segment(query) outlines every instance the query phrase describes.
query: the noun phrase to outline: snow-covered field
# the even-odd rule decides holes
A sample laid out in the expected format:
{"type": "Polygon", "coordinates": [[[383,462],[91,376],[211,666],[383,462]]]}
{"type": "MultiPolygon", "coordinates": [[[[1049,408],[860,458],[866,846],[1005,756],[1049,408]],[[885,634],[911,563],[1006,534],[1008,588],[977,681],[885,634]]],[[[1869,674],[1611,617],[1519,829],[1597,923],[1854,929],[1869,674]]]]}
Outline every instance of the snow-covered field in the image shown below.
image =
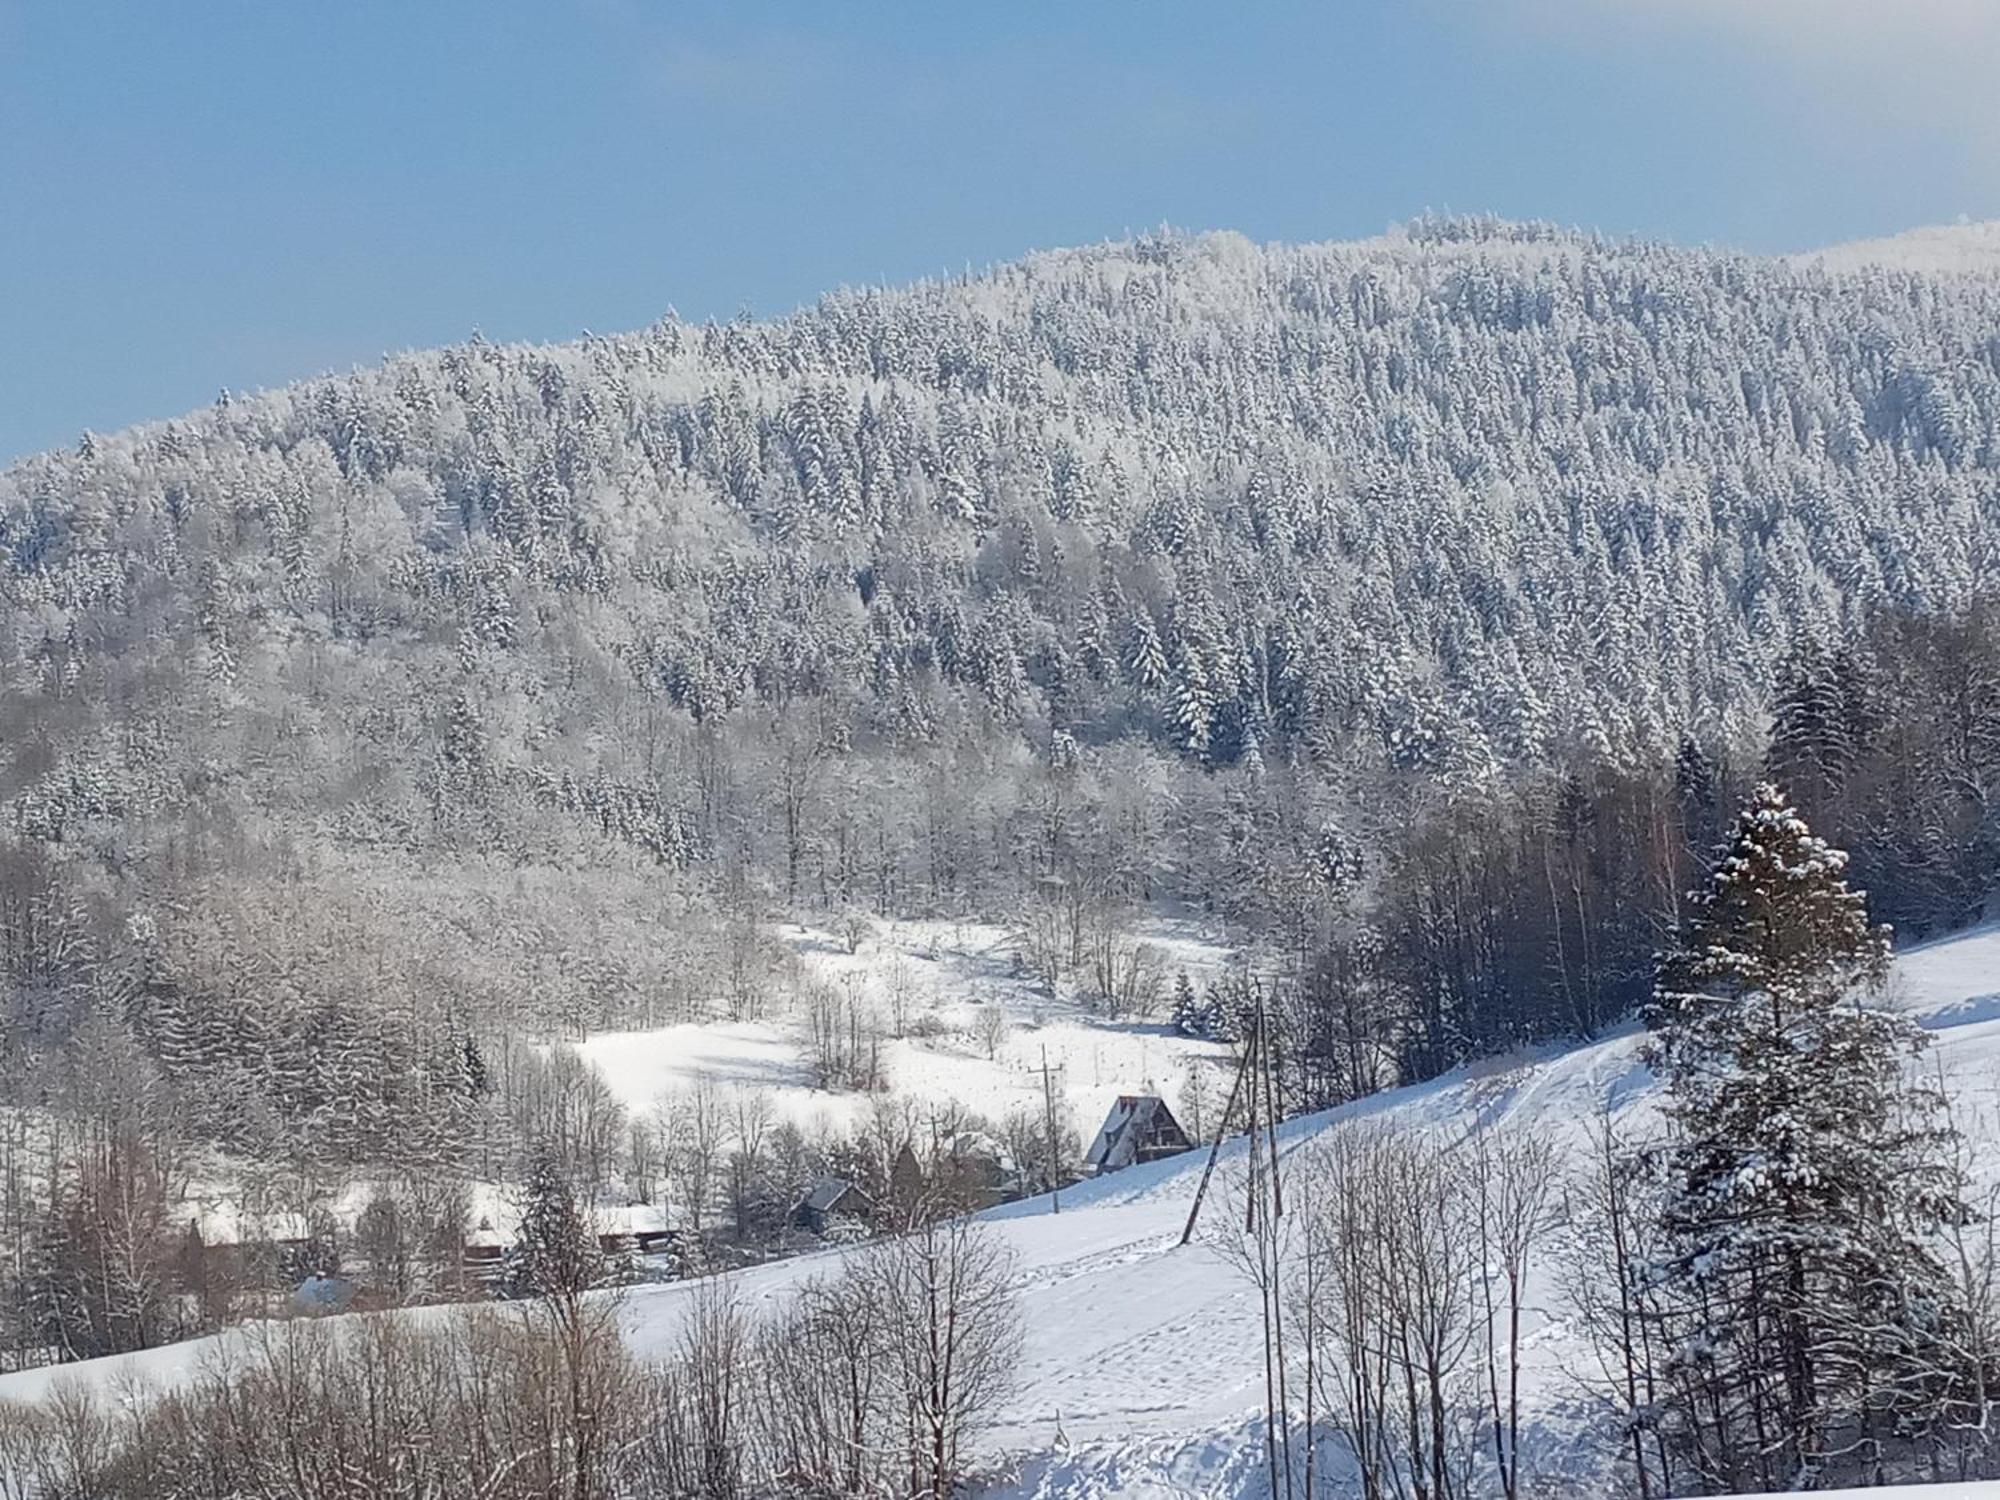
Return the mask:
{"type": "MultiPolygon", "coordinates": [[[[990,1500],[1107,1500],[1111,1497],[1242,1500],[1265,1493],[1257,1426],[1263,1401],[1260,1323],[1256,1293],[1210,1245],[1176,1247],[1202,1161],[1188,1156],[1117,1174],[1066,1192],[1059,1216],[1042,1200],[1004,1206],[987,1215],[1016,1256],[1027,1340],[1019,1382],[985,1445],[994,1472],[990,1500]]],[[[1559,1139],[1578,1140],[1602,1104],[1632,1121],[1653,1107],[1653,1087],[1639,1059],[1641,1036],[1629,1030],[1587,1047],[1489,1062],[1284,1127],[1282,1141],[1291,1150],[1341,1119],[1375,1115],[1411,1127],[1459,1135],[1479,1124],[1516,1124],[1559,1139]]],[[[1896,965],[1901,1001],[1936,1031],[1935,1058],[1958,1097],[1961,1123],[1983,1136],[2000,1134],[2000,927],[1906,952],[1896,965]]],[[[1542,1287],[1527,1350],[1532,1445],[1560,1486],[1560,1457],[1581,1419],[1570,1373],[1583,1365],[1582,1350],[1542,1287]]],[[[131,1357],[0,1379],[0,1396],[36,1397],[56,1379],[171,1379],[203,1352],[199,1342],[131,1357]]],[[[686,1286],[643,1287],[628,1294],[621,1310],[630,1343],[642,1356],[668,1348],[688,1301],[686,1286]]],[[[824,1257],[810,1256],[741,1273],[737,1289],[750,1307],[776,1305],[788,1288],[824,1269],[824,1257]]],[[[2000,1500],[2000,1485],[1946,1486],[1891,1492],[1915,1500],[2000,1500]]]]}
{"type": "MultiPolygon", "coordinates": [[[[1185,971],[1198,990],[1223,970],[1232,955],[1190,925],[1155,920],[1137,934],[1155,952],[1162,978],[1162,1007],[1153,1017],[1108,1021],[1068,994],[1053,999],[1018,972],[1009,931],[986,923],[932,921],[880,924],[852,955],[833,933],[792,924],[776,930],[799,967],[801,981],[827,983],[887,1020],[892,989],[901,986],[914,1034],[883,1043],[888,1092],[923,1104],[953,1102],[999,1123],[1014,1107],[1042,1108],[1042,1064],[1055,1068],[1054,1085],[1087,1142],[1119,1093],[1156,1093],[1175,1104],[1190,1065],[1218,1064],[1228,1056],[1224,1045],[1179,1036],[1159,1020],[1176,974],[1185,971]],[[976,1028],[980,1012],[991,1006],[1006,1016],[1006,1032],[990,1058],[976,1028]]],[[[801,1020],[782,999],[761,1020],[680,1025],[651,1031],[599,1033],[577,1045],[631,1111],[642,1112],[707,1078],[719,1086],[757,1089],[768,1095],[778,1115],[802,1126],[850,1124],[869,1108],[869,1095],[815,1088],[801,1020]]]]}

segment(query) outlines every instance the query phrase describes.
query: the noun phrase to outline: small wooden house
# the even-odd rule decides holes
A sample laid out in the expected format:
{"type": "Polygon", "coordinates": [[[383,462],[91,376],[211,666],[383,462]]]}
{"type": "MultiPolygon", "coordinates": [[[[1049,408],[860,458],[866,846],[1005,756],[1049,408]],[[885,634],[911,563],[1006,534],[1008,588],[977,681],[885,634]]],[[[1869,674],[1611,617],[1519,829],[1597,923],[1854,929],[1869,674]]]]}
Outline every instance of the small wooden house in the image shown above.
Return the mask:
{"type": "Polygon", "coordinates": [[[190,1283],[199,1285],[272,1286],[293,1283],[316,1270],[312,1227],[303,1214],[283,1212],[251,1216],[224,1205],[214,1204],[189,1210],[179,1221],[184,1273],[190,1283]]]}
{"type": "Polygon", "coordinates": [[[1161,1098],[1155,1095],[1121,1095],[1115,1102],[1085,1157],[1086,1170],[1099,1174],[1175,1155],[1192,1149],[1193,1143],[1161,1098]]]}
{"type": "Polygon", "coordinates": [[[493,1215],[483,1215],[463,1236],[462,1254],[464,1263],[469,1270],[491,1276],[499,1273],[513,1240],[512,1234],[495,1226],[493,1215]]]}
{"type": "Polygon", "coordinates": [[[602,1253],[614,1254],[629,1250],[642,1256],[663,1254],[673,1249],[681,1232],[680,1220],[664,1206],[655,1204],[630,1204],[596,1207],[589,1215],[602,1253]]]}
{"type": "Polygon", "coordinates": [[[837,1176],[825,1176],[816,1180],[792,1210],[792,1222],[799,1228],[822,1235],[836,1219],[867,1221],[873,1214],[873,1204],[866,1193],[853,1182],[837,1176]]]}

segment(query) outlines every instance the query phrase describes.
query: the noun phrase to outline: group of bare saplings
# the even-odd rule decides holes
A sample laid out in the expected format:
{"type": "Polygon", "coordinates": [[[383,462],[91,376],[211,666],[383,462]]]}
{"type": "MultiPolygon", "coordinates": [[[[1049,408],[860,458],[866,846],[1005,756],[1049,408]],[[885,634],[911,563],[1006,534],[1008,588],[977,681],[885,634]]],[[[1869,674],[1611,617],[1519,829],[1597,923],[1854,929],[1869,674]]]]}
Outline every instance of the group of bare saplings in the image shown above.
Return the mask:
{"type": "MultiPolygon", "coordinates": [[[[1702,1341],[1703,1308],[1669,1285],[1657,1143],[1619,1129],[1606,1114],[1590,1125],[1587,1150],[1570,1157],[1543,1135],[1497,1126],[1467,1135],[1361,1119],[1337,1126],[1283,1157],[1254,1145],[1199,1230],[1263,1295],[1269,1405],[1261,1442],[1272,1496],[1507,1500],[1598,1483],[1602,1493],[1656,1497],[1789,1487],[1758,1479],[1758,1432],[1776,1433],[1782,1370],[1727,1370],[1702,1341]],[[1558,1372],[1562,1401],[1592,1440],[1540,1453],[1524,1414],[1523,1376],[1535,1329],[1553,1318],[1582,1334],[1582,1357],[1558,1372]]],[[[1927,1380],[1917,1403],[1895,1390],[1820,1386],[1819,1473],[1875,1483],[1891,1477],[1960,1478],[1997,1472],[1990,1377],[2000,1350],[2000,1190],[1988,1190],[1944,1233],[1942,1262],[1960,1310],[1944,1356],[1969,1375],[1927,1380]]],[[[1961,1142],[1955,1171],[1971,1167],[1961,1142]]]]}
{"type": "Polygon", "coordinates": [[[679,1305],[658,1315],[673,1335],[656,1360],[637,1359],[621,1334],[621,1297],[560,1286],[526,1303],[259,1326],[224,1337],[185,1380],[152,1393],[59,1382],[43,1404],[0,1407],[0,1500],[150,1500],[157,1496],[257,1495],[296,1500],[412,1500],[474,1495],[486,1500],[721,1500],[768,1495],[949,1497],[967,1474],[968,1448],[1013,1378],[1020,1333],[1006,1253],[969,1219],[930,1216],[900,1235],[853,1250],[774,1312],[752,1316],[719,1278],[672,1291],[679,1305]]]}

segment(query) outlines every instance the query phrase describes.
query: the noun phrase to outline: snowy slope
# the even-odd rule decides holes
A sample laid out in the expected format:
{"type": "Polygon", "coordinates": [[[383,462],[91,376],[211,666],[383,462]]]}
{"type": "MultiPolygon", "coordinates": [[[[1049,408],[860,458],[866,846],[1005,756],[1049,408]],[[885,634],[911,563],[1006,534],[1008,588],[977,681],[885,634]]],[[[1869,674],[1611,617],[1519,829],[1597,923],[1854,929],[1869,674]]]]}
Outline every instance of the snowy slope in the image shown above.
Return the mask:
{"type": "Polygon", "coordinates": [[[1907,949],[1897,958],[1894,982],[1900,1001],[1935,1030],[2000,1019],[2000,926],[1991,926],[1907,949]]]}
{"type": "MultiPolygon", "coordinates": [[[[1254,1290],[1209,1245],[1176,1246],[1202,1162],[1192,1156],[1137,1168],[1065,1192],[1059,1215],[1043,1200],[1004,1206],[988,1216],[1016,1255],[1027,1333],[1021,1380],[986,1444],[995,1475],[991,1500],[1107,1500],[1111,1497],[1241,1500],[1264,1494],[1255,1430],[1262,1402],[1261,1327],[1254,1290]]],[[[1562,1139],[1578,1140],[1602,1103],[1632,1122],[1654,1107],[1653,1086],[1639,1059],[1642,1036],[1630,1029],[1588,1047],[1482,1063],[1421,1086],[1391,1092],[1326,1115],[1293,1121],[1281,1133],[1290,1150],[1338,1120],[1372,1115],[1457,1136],[1482,1122],[1516,1124],[1562,1139]]],[[[1963,1127],[2000,1142],[2000,927],[1910,950],[1897,963],[1901,1002],[1936,1031],[1935,1058],[1958,1096],[1963,1127]]],[[[1578,1421],[1566,1372],[1579,1364],[1580,1349],[1561,1322],[1543,1314],[1531,1326],[1528,1343],[1531,1436],[1547,1467],[1556,1464],[1578,1421]]],[[[86,1365],[0,1378],[0,1396],[38,1396],[57,1378],[173,1380],[212,1340],[86,1365]]],[[[621,1309],[630,1343],[642,1355],[669,1348],[687,1302],[685,1286],[638,1288],[621,1309]]],[[[742,1273],[737,1288],[750,1307],[775,1305],[791,1286],[825,1268],[826,1256],[811,1256],[742,1273]]],[[[1886,1491],[1920,1500],[2000,1500],[2000,1485],[1886,1491]]]]}
{"type": "Polygon", "coordinates": [[[1872,266],[1937,274],[1981,273],[2000,269],[2000,220],[1924,227],[1881,238],[1850,242],[1787,257],[1794,266],[1818,265],[1832,271],[1850,271],[1872,266]]]}
{"type": "MultiPolygon", "coordinates": [[[[1059,1216],[1042,1200],[1003,1207],[989,1214],[1018,1256],[1028,1336],[1021,1384],[996,1426],[991,1447],[1014,1457],[1014,1478],[990,1492],[1014,1500],[1095,1500],[1099,1497],[1247,1497],[1264,1493],[1255,1428],[1262,1401],[1261,1327],[1255,1292],[1205,1244],[1177,1248],[1201,1160],[1185,1157],[1122,1173],[1068,1192],[1059,1216]],[[1053,1453],[1059,1427],[1068,1447],[1053,1453]]],[[[1654,1105],[1651,1081],[1639,1059],[1642,1036],[1630,1029],[1587,1048],[1487,1063],[1286,1126],[1282,1138],[1294,1148],[1336,1120],[1371,1115],[1458,1135],[1481,1123],[1518,1125],[1577,1141],[1604,1102],[1633,1123],[1654,1105]]],[[[1897,963],[1899,1000],[1937,1030],[1934,1054],[1958,1096],[1965,1128],[2000,1137],[2000,929],[1989,929],[1908,951],[1897,963]]],[[[1561,1325],[1543,1317],[1530,1335],[1530,1380],[1547,1444],[1557,1446],[1574,1421],[1567,1393],[1579,1351],[1561,1325]]],[[[675,1327],[683,1289],[663,1286],[636,1294],[625,1309],[632,1342],[641,1352],[664,1347],[675,1327]]],[[[812,1258],[745,1275],[741,1290],[754,1306],[817,1270],[812,1258]]],[[[2000,1487],[1973,1487],[1978,1500],[2000,1500],[2000,1487]]]]}

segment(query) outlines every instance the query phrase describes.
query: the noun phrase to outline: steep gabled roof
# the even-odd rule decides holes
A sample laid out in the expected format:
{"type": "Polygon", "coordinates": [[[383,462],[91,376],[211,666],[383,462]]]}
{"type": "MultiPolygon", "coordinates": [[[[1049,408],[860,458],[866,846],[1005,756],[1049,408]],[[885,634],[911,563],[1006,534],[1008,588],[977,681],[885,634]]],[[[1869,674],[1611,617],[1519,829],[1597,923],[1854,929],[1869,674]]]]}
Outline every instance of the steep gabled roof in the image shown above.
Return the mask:
{"type": "Polygon", "coordinates": [[[1170,1124],[1178,1134],[1181,1130],[1164,1102],[1158,1095],[1122,1095],[1117,1098],[1086,1155],[1085,1165],[1095,1170],[1118,1158],[1126,1141],[1147,1135],[1160,1123],[1170,1124]]]}
{"type": "Polygon", "coordinates": [[[839,1177],[828,1176],[821,1178],[814,1183],[801,1202],[801,1207],[816,1213],[830,1212],[851,1194],[858,1192],[854,1184],[839,1177]]]}

